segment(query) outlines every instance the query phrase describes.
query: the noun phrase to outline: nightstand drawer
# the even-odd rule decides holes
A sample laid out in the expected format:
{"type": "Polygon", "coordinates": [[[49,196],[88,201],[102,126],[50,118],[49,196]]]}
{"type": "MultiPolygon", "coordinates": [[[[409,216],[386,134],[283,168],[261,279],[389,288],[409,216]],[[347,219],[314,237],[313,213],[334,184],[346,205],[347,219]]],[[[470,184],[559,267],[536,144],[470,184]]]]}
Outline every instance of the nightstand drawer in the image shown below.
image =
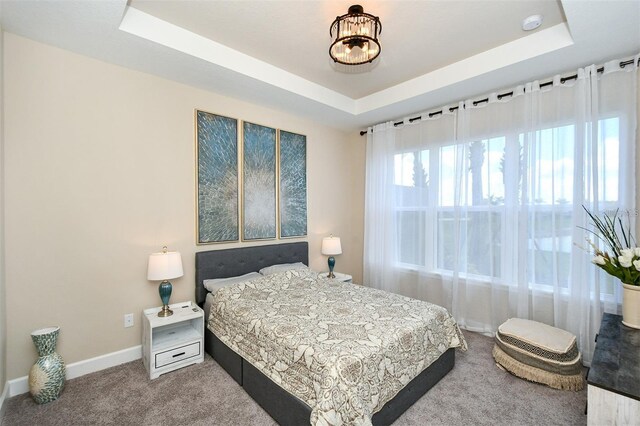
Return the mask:
{"type": "Polygon", "coordinates": [[[155,368],[159,368],[177,362],[193,357],[199,356],[201,353],[201,346],[200,342],[196,342],[191,344],[183,346],[155,354],[155,368]]]}

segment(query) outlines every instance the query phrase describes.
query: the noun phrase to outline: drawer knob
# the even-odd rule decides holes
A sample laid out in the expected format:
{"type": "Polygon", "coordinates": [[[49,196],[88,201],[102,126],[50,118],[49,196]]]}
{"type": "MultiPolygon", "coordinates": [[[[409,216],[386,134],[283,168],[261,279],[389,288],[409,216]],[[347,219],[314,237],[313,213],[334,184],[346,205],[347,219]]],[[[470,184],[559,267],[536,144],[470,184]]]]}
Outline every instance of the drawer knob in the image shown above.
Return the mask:
{"type": "Polygon", "coordinates": [[[185,352],[180,352],[182,353],[174,354],[173,356],[174,358],[177,357],[184,355],[185,355],[185,352]]]}

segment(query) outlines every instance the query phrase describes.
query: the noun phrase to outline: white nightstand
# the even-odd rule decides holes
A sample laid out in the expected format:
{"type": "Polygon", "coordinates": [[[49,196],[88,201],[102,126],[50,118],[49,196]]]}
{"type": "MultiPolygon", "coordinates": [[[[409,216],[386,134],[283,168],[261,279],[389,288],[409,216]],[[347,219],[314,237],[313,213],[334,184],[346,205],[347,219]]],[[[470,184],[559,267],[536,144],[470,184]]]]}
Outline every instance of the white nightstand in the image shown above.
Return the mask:
{"type": "MultiPolygon", "coordinates": [[[[332,278],[339,281],[351,283],[352,281],[352,276],[347,274],[336,272],[334,271],[335,278],[332,278]]],[[[325,278],[326,278],[329,273],[328,271],[324,271],[319,274],[319,275],[325,278]]]]}
{"type": "Polygon", "coordinates": [[[192,302],[183,302],[170,305],[173,315],[166,317],[157,317],[161,307],[144,310],[142,315],[143,331],[142,341],[143,359],[144,364],[149,374],[150,379],[154,379],[165,373],[193,364],[204,362],[204,311],[192,302]]]}

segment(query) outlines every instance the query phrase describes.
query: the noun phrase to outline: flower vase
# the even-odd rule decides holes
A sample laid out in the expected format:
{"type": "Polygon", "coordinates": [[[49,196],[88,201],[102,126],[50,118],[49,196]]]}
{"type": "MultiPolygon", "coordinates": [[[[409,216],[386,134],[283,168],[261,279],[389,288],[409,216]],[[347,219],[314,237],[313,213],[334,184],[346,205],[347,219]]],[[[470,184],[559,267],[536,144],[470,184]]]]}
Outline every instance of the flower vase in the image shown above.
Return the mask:
{"type": "Polygon", "coordinates": [[[623,318],[622,323],[630,328],[640,329],[640,286],[631,285],[623,283],[623,304],[622,308],[623,312],[623,318]]]}
{"type": "Polygon", "coordinates": [[[59,396],[64,386],[66,371],[64,361],[60,355],[55,352],[60,327],[49,327],[32,332],[31,336],[39,356],[36,362],[32,367],[29,374],[29,390],[35,402],[39,404],[44,404],[56,400],[59,396]]]}

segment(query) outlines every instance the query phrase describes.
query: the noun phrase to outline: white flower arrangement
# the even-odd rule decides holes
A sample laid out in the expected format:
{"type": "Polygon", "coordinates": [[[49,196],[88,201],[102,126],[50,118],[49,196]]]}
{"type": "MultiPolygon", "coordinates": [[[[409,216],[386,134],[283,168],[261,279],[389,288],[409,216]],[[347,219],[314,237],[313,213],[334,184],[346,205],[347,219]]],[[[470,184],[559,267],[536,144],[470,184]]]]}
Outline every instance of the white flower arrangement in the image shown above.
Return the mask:
{"type": "Polygon", "coordinates": [[[621,280],[624,284],[640,286],[640,247],[636,247],[636,241],[631,232],[630,220],[625,226],[618,215],[619,211],[617,209],[612,217],[605,215],[601,218],[591,213],[587,208],[583,206],[590,218],[595,230],[582,228],[591,233],[609,249],[606,252],[598,248],[591,240],[587,239],[593,250],[594,256],[591,262],[609,274],[621,280]]]}

